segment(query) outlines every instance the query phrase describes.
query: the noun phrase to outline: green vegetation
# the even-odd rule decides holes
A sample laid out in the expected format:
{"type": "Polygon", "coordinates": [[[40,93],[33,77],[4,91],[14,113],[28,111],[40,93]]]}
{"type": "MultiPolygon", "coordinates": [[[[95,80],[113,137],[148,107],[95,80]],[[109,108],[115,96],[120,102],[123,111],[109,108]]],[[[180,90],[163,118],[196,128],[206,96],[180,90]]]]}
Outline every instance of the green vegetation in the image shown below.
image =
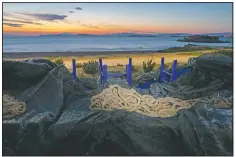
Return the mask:
{"type": "Polygon", "coordinates": [[[183,52],[198,51],[209,50],[213,50],[215,49],[207,46],[200,46],[192,44],[186,44],[188,45],[184,45],[184,47],[173,47],[166,49],[157,51],[162,53],[175,52],[183,52]]]}
{"type": "Polygon", "coordinates": [[[44,59],[54,62],[59,65],[65,65],[63,59],[57,56],[51,56],[47,57],[44,57],[44,59]]]}
{"type": "Polygon", "coordinates": [[[220,55],[227,56],[233,58],[233,50],[231,49],[219,49],[221,50],[217,50],[212,52],[202,54],[201,56],[204,55],[214,55],[212,56],[216,55],[220,55]]]}
{"type": "Polygon", "coordinates": [[[52,61],[60,57],[56,56],[50,56],[48,57],[43,57],[47,60],[48,60],[52,61]]]}
{"type": "Polygon", "coordinates": [[[58,57],[59,58],[56,58],[54,62],[59,65],[64,65],[64,62],[62,58],[58,57]]]}
{"type": "Polygon", "coordinates": [[[193,56],[191,55],[195,56],[199,56],[203,54],[202,52],[187,52],[183,53],[179,53],[176,55],[183,56],[193,56]]]}
{"type": "Polygon", "coordinates": [[[153,70],[156,64],[156,63],[152,61],[152,59],[146,62],[143,62],[143,69],[145,73],[149,72],[153,70]]]}
{"type": "Polygon", "coordinates": [[[123,67],[125,65],[117,63],[118,68],[119,67],[123,67]]]}
{"type": "Polygon", "coordinates": [[[83,63],[82,67],[83,71],[87,74],[91,74],[94,75],[98,73],[98,68],[99,70],[98,66],[98,62],[96,61],[90,61],[86,63],[83,63]]]}
{"type": "MultiPolygon", "coordinates": [[[[171,52],[176,53],[173,55],[177,55],[181,58],[188,57],[197,57],[203,54],[216,54],[225,55],[231,57],[233,56],[233,52],[232,48],[226,47],[220,47],[212,48],[204,46],[199,46],[191,44],[188,44],[183,47],[179,47],[171,48],[164,50],[161,51],[166,53],[171,52]]],[[[90,78],[97,78],[100,76],[99,71],[99,66],[98,61],[96,61],[90,60],[92,61],[78,63],[76,64],[78,76],[81,78],[87,77],[90,78]]],[[[144,61],[142,65],[132,65],[132,78],[134,85],[135,83],[135,78],[140,75],[151,71],[159,70],[160,66],[159,62],[155,63],[155,62],[152,57],[151,60],[144,61]]],[[[125,73],[125,68],[126,68],[125,64],[118,63],[108,67],[108,73],[125,73]]],[[[58,57],[60,56],[54,56],[52,57],[46,57],[44,58],[50,60],[58,64],[63,64],[67,61],[72,59],[63,58],[58,57]]],[[[178,61],[177,69],[186,66],[187,63],[181,62],[178,61]]],[[[172,67],[172,61],[171,63],[167,63],[164,65],[166,70],[170,70],[172,67]]],[[[126,77],[121,77],[122,79],[126,79],[126,77]]],[[[169,54],[167,54],[168,58],[169,54]]]]}
{"type": "Polygon", "coordinates": [[[215,36],[203,35],[194,35],[192,36],[184,37],[183,39],[179,39],[176,41],[185,42],[198,42],[213,43],[228,43],[228,41],[223,41],[219,40],[219,38],[215,36]]]}
{"type": "Polygon", "coordinates": [[[138,68],[133,65],[132,66],[132,72],[135,72],[139,71],[138,68]]]}
{"type": "Polygon", "coordinates": [[[172,67],[172,63],[165,63],[164,65],[164,69],[171,69],[172,67]]]}
{"type": "Polygon", "coordinates": [[[225,55],[233,58],[233,50],[231,49],[226,49],[222,50],[219,50],[212,53],[218,54],[225,55]]]}
{"type": "Polygon", "coordinates": [[[83,64],[79,63],[77,63],[76,66],[76,68],[82,68],[83,66],[83,64]]]}

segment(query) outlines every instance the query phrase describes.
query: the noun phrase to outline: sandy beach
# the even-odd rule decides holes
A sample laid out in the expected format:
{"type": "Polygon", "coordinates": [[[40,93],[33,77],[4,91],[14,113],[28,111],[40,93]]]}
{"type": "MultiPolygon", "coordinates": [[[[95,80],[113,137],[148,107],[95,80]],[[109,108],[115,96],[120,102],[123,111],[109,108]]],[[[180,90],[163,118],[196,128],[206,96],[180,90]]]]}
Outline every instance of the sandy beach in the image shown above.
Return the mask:
{"type": "Polygon", "coordinates": [[[78,52],[80,53],[74,52],[45,52],[39,53],[41,52],[35,53],[3,53],[3,58],[9,59],[20,60],[28,59],[33,58],[42,58],[46,59],[60,57],[62,58],[64,62],[66,67],[71,70],[72,65],[71,60],[76,58],[76,62],[79,63],[87,62],[91,60],[98,60],[99,58],[103,58],[103,63],[108,65],[109,66],[117,66],[115,65],[120,64],[124,65],[128,63],[128,58],[132,56],[133,64],[133,65],[137,66],[141,66],[143,62],[152,59],[158,64],[160,64],[161,58],[165,56],[165,63],[172,63],[176,58],[178,61],[178,63],[186,63],[190,57],[195,57],[199,56],[199,53],[206,53],[211,51],[199,51],[183,52],[165,53],[161,53],[154,51],[127,51],[105,52],[78,52]]]}

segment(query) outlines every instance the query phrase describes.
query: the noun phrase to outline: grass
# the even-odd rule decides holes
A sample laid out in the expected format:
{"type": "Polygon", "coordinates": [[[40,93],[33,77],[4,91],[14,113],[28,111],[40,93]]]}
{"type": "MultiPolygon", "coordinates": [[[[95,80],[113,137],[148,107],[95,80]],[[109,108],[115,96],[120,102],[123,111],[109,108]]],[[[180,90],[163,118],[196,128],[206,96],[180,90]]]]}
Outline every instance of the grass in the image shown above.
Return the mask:
{"type": "Polygon", "coordinates": [[[55,59],[54,62],[59,65],[64,65],[64,62],[62,58],[59,57],[55,59]]]}
{"type": "MultiPolygon", "coordinates": [[[[125,73],[125,66],[122,66],[117,65],[113,66],[108,66],[108,73],[125,73]]],[[[98,73],[94,75],[88,74],[85,73],[82,68],[77,68],[77,75],[81,77],[98,77],[100,76],[100,72],[98,72],[98,73]]],[[[133,79],[137,77],[139,74],[144,73],[143,68],[142,66],[133,66],[134,69],[133,69],[132,73],[133,79]]],[[[164,65],[166,69],[168,69],[172,68],[172,63],[167,63],[164,65]]],[[[160,64],[156,64],[153,70],[151,71],[155,71],[159,70],[160,66],[160,64]]],[[[188,64],[184,62],[180,62],[179,61],[178,66],[185,66],[188,64]]]]}
{"type": "MultiPolygon", "coordinates": [[[[161,50],[167,53],[160,54],[162,53],[159,53],[149,57],[159,58],[162,57],[162,56],[166,58],[170,57],[171,58],[171,62],[165,64],[165,68],[171,68],[172,66],[172,58],[174,58],[172,53],[167,54],[169,53],[167,52],[174,52],[174,57],[176,55],[180,57],[178,57],[178,66],[185,66],[188,59],[184,60],[180,58],[186,57],[187,58],[196,56],[197,57],[205,53],[213,53],[225,55],[232,57],[233,53],[232,49],[228,48],[220,48],[214,49],[206,47],[200,47],[202,48],[194,47],[194,45],[189,45],[191,46],[186,46],[183,48],[170,48],[166,50],[161,50]],[[199,52],[198,49],[202,49],[199,52]]],[[[89,62],[89,60],[95,60],[98,58],[84,58],[83,62],[80,61],[80,64],[77,65],[77,76],[80,77],[90,77],[97,78],[100,76],[100,72],[97,73],[93,75],[89,74],[86,74],[81,66],[84,62],[89,62]]],[[[125,73],[125,66],[126,62],[122,63],[115,63],[111,65],[108,64],[108,72],[111,73],[125,73]]],[[[133,70],[132,74],[133,82],[137,76],[144,73],[142,64],[137,64],[134,58],[134,63],[137,65],[133,65],[133,70]]],[[[69,57],[62,57],[64,62],[68,61],[66,65],[70,66],[71,64],[71,57],[67,56],[69,57]]],[[[151,71],[155,71],[159,70],[160,66],[160,62],[156,61],[157,64],[155,65],[153,70],[151,71]]],[[[138,56],[138,60],[141,61],[142,60],[147,61],[146,57],[144,55],[144,58],[141,56],[145,54],[139,54],[141,55],[136,55],[138,56]]],[[[44,58],[52,61],[55,61],[58,57],[54,56],[56,57],[46,57],[44,58]]],[[[102,57],[104,59],[116,59],[115,57],[111,55],[110,57],[106,56],[102,57]]],[[[125,55],[121,55],[117,57],[123,58],[127,58],[130,56],[125,55]]],[[[82,58],[78,58],[78,60],[80,59],[82,58]]],[[[135,58],[136,56],[133,57],[135,58]]]]}
{"type": "Polygon", "coordinates": [[[157,51],[162,53],[175,52],[184,52],[197,51],[210,50],[214,50],[216,49],[206,46],[200,46],[190,44],[186,45],[183,47],[173,47],[166,49],[157,51]]]}
{"type": "Polygon", "coordinates": [[[77,63],[76,66],[76,68],[82,68],[83,66],[83,64],[81,63],[77,63]]]}
{"type": "Polygon", "coordinates": [[[123,67],[125,65],[117,63],[118,68],[119,67],[123,67]]]}
{"type": "MultiPolygon", "coordinates": [[[[138,66],[134,66],[132,67],[136,69],[133,69],[132,74],[132,83],[135,87],[137,84],[136,78],[141,75],[144,74],[143,66],[142,65],[138,66]]],[[[108,73],[125,73],[125,67],[126,66],[122,65],[116,64],[118,65],[108,66],[108,73]]],[[[77,76],[81,78],[94,78],[98,79],[100,76],[100,72],[98,72],[98,73],[94,75],[90,74],[86,74],[83,70],[82,68],[77,68],[77,76]]],[[[155,71],[159,70],[160,66],[160,64],[156,64],[153,70],[151,71],[155,71]]],[[[165,68],[168,69],[172,68],[172,63],[167,63],[169,64],[165,64],[165,68]]],[[[179,61],[178,66],[185,66],[188,64],[184,62],[180,62],[179,61]]],[[[125,75],[124,77],[118,77],[124,80],[126,80],[126,79],[125,75]]]]}
{"type": "Polygon", "coordinates": [[[153,70],[156,64],[157,63],[153,62],[153,59],[149,60],[147,62],[143,61],[143,69],[145,73],[149,72],[153,70]]]}
{"type": "Polygon", "coordinates": [[[60,57],[56,56],[52,56],[48,57],[44,57],[44,59],[49,60],[53,62],[54,62],[59,65],[63,64],[64,66],[64,59],[60,57]]]}
{"type": "Polygon", "coordinates": [[[231,49],[221,49],[223,50],[219,50],[212,53],[218,54],[225,55],[230,57],[233,58],[233,50],[231,49]]]}
{"type": "Polygon", "coordinates": [[[179,53],[176,55],[181,56],[190,56],[194,55],[195,56],[199,56],[203,54],[202,52],[197,51],[193,51],[191,52],[179,53]]]}
{"type": "Polygon", "coordinates": [[[53,61],[57,58],[60,58],[57,56],[52,56],[48,57],[44,57],[44,59],[48,60],[53,61]]]}

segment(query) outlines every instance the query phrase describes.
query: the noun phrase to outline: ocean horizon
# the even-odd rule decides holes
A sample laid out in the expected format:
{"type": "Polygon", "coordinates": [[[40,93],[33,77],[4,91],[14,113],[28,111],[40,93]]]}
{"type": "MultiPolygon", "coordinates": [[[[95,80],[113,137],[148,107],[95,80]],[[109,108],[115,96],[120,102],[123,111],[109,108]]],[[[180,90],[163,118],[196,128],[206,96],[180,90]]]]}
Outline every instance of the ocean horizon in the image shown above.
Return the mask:
{"type": "Polygon", "coordinates": [[[7,53],[34,52],[83,52],[116,51],[156,51],[166,49],[172,47],[183,47],[184,45],[191,44],[206,46],[212,47],[221,46],[228,47],[232,47],[232,38],[219,37],[219,39],[225,41],[229,41],[229,43],[206,43],[184,42],[179,42],[176,40],[184,38],[180,36],[176,37],[161,36],[151,37],[136,37],[98,36],[3,36],[3,53],[7,53]]]}

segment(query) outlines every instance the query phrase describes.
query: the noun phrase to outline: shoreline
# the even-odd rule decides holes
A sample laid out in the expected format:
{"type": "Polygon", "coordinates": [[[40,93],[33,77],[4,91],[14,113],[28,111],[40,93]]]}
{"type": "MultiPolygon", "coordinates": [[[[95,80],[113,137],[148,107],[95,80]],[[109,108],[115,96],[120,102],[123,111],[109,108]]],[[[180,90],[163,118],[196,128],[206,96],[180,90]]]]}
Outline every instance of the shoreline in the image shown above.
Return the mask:
{"type": "Polygon", "coordinates": [[[75,58],[77,63],[82,63],[87,62],[93,60],[97,60],[100,58],[104,59],[104,63],[110,66],[114,66],[118,64],[126,65],[129,57],[133,58],[133,64],[136,66],[142,66],[143,61],[147,61],[151,59],[158,64],[160,64],[161,58],[165,56],[165,63],[171,63],[175,60],[178,60],[178,63],[187,63],[190,57],[197,57],[202,54],[207,53],[226,48],[227,47],[216,47],[213,49],[206,48],[202,46],[188,45],[184,47],[175,47],[167,49],[162,50],[138,51],[94,51],[62,52],[14,52],[16,53],[10,52],[3,52],[3,59],[16,60],[33,59],[42,59],[55,60],[58,56],[63,60],[67,68],[71,69],[71,60],[75,58]]]}
{"type": "MultiPolygon", "coordinates": [[[[2,53],[4,58],[20,59],[21,58],[29,58],[34,57],[32,58],[49,57],[72,57],[70,56],[78,57],[82,57],[101,56],[113,56],[132,55],[148,55],[159,54],[163,54],[174,53],[172,54],[179,53],[186,53],[189,51],[185,51],[181,52],[181,50],[173,51],[164,51],[172,48],[184,48],[189,45],[185,45],[184,47],[172,47],[166,49],[158,50],[142,50],[118,51],[87,51],[67,52],[64,51],[60,52],[4,52],[2,53]]],[[[224,46],[208,46],[206,47],[217,49],[221,49],[230,48],[232,47],[224,46]]],[[[200,47],[205,47],[207,46],[197,45],[193,45],[189,44],[192,45],[189,47],[202,48],[200,47]]],[[[188,52],[204,51],[206,50],[196,49],[192,49],[188,52]]]]}
{"type": "MultiPolygon", "coordinates": [[[[87,51],[69,52],[2,52],[3,58],[19,59],[24,58],[29,58],[52,57],[82,57],[103,56],[114,56],[133,55],[147,55],[164,54],[168,54],[185,53],[189,53],[187,52],[189,51],[182,51],[184,52],[179,51],[167,52],[169,51],[163,52],[163,51],[168,49],[165,49],[161,50],[152,50],[144,51],[140,50],[122,51],[87,51]]],[[[227,48],[231,48],[229,47],[219,46],[217,47],[210,47],[213,48],[218,49],[227,48]]],[[[205,51],[207,50],[191,50],[190,52],[198,52],[205,51]]],[[[199,47],[201,46],[196,46],[199,47]]]]}
{"type": "Polygon", "coordinates": [[[9,52],[1,53],[3,54],[3,58],[10,58],[15,59],[24,58],[28,58],[35,57],[33,58],[46,57],[73,57],[71,56],[79,57],[96,56],[111,56],[130,55],[128,54],[135,55],[141,55],[139,54],[148,55],[158,53],[158,54],[161,52],[155,51],[81,51],[77,52],[22,52],[9,52]]]}
{"type": "MultiPolygon", "coordinates": [[[[31,58],[38,59],[46,59],[53,60],[57,57],[58,57],[62,58],[65,64],[65,65],[68,69],[72,69],[71,59],[76,59],[77,64],[78,63],[82,63],[87,62],[93,60],[97,60],[102,57],[104,63],[108,65],[109,66],[114,66],[118,64],[122,64],[123,65],[127,64],[129,56],[130,58],[131,56],[133,61],[133,65],[138,66],[142,66],[143,62],[143,61],[147,61],[151,59],[158,64],[160,64],[161,58],[165,56],[165,63],[172,63],[174,59],[175,60],[177,59],[179,63],[186,63],[190,57],[196,57],[199,55],[199,51],[192,51],[191,53],[187,52],[167,52],[145,51],[147,52],[141,51],[125,51],[119,52],[115,51],[117,52],[78,52],[60,52],[30,53],[3,53],[3,59],[16,60],[33,59],[31,58]]],[[[208,51],[201,51],[201,53],[206,53],[210,51],[208,51]]]]}

